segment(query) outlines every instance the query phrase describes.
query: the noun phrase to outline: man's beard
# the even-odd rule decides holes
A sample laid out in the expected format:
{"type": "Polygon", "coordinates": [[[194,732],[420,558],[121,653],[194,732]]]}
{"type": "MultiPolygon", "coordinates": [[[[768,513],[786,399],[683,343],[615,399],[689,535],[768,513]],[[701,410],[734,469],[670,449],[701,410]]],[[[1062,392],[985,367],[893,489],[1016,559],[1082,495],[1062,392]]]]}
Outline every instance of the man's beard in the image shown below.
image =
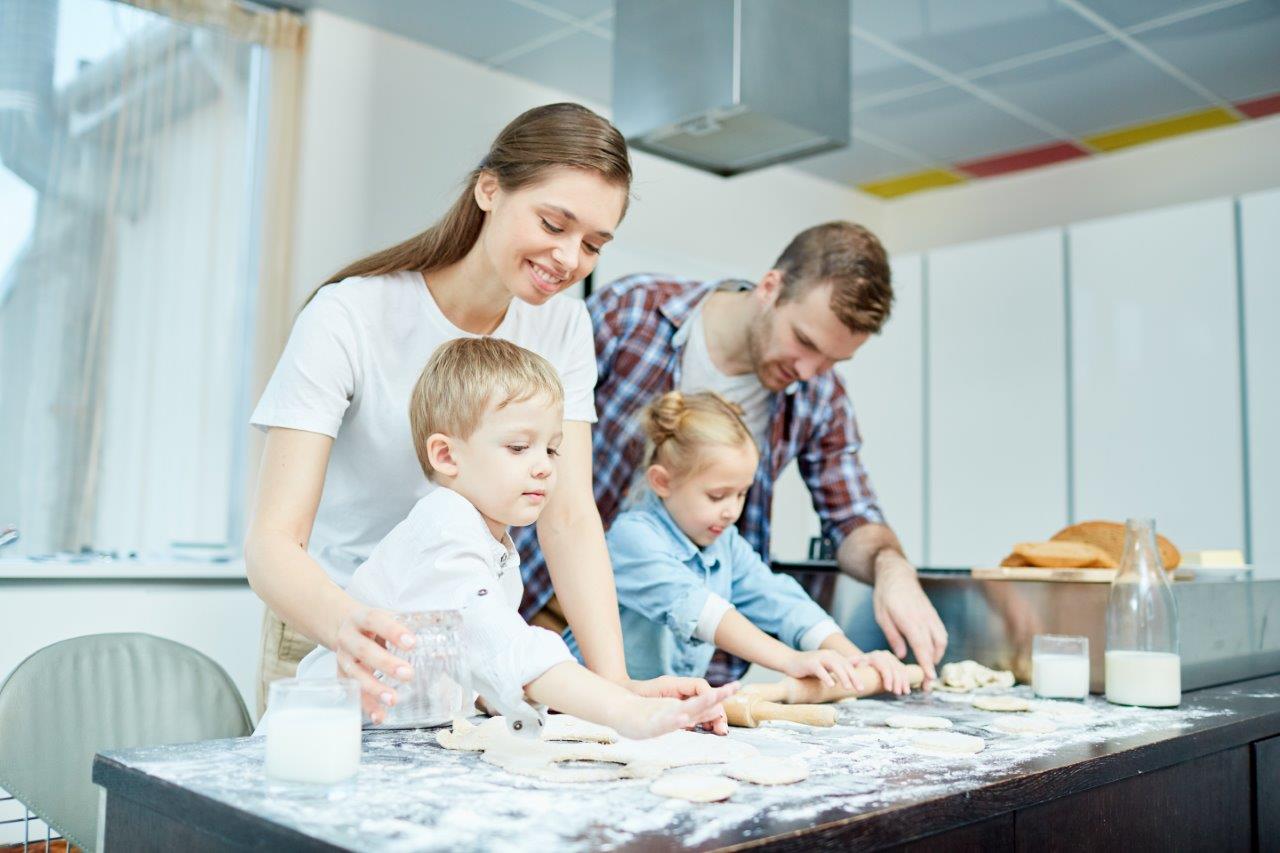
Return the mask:
{"type": "Polygon", "coordinates": [[[771,311],[766,310],[752,321],[748,329],[747,340],[748,354],[752,371],[763,386],[772,391],[778,390],[770,384],[767,370],[769,366],[764,360],[764,343],[772,338],[773,319],[771,311]]]}

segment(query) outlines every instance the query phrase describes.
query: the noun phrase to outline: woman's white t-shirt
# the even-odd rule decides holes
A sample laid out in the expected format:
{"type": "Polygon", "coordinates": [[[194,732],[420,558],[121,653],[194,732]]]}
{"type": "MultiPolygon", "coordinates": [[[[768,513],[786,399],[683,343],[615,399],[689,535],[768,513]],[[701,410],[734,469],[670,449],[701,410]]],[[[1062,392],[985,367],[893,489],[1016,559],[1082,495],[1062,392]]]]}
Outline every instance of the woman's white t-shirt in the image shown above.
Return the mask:
{"type": "MultiPolygon", "coordinates": [[[[324,434],[335,438],[308,550],[336,583],[345,588],[354,570],[368,558],[374,546],[434,487],[423,473],[414,450],[408,416],[410,393],[430,355],[445,340],[476,336],[455,326],[443,315],[419,273],[409,272],[349,279],[324,287],[298,316],[283,353],[250,421],[260,428],[282,427],[324,434]]],[[[565,388],[565,420],[594,422],[595,349],[589,316],[583,301],[560,295],[537,307],[514,298],[493,337],[509,340],[543,356],[556,368],[565,388]]]]}

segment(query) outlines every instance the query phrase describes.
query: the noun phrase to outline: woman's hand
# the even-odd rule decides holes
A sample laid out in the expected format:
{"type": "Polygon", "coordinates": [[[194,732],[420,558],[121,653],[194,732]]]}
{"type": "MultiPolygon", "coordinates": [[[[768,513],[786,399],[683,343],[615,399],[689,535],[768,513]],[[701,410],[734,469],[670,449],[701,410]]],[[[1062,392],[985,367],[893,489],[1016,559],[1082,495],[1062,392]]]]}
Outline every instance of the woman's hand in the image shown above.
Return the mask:
{"type": "Polygon", "coordinates": [[[415,638],[390,612],[358,605],[347,610],[337,626],[333,650],[336,655],[339,676],[355,679],[360,684],[363,711],[376,725],[385,719],[387,709],[395,704],[396,694],[393,688],[375,678],[374,671],[384,672],[402,682],[412,679],[412,667],[404,660],[386,649],[391,644],[407,652],[413,646],[415,638]]]}
{"type": "MultiPolygon", "coordinates": [[[[644,681],[631,680],[626,684],[632,692],[645,697],[661,697],[681,699],[712,694],[719,695],[724,688],[717,689],[710,686],[706,680],[701,678],[670,676],[662,676],[644,681]]],[[[720,705],[721,699],[712,704],[714,713],[698,722],[705,728],[718,735],[728,735],[728,723],[724,710],[720,705]]],[[[724,695],[724,699],[737,689],[734,683],[730,692],[724,695]]]]}

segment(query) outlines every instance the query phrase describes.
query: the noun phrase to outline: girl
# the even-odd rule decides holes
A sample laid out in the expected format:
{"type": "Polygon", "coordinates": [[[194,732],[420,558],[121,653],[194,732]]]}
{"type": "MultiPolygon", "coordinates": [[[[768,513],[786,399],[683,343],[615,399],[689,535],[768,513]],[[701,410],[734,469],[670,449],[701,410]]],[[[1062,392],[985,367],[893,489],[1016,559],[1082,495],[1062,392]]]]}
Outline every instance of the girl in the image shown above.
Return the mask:
{"type": "Polygon", "coordinates": [[[643,678],[666,674],[704,676],[716,646],[754,663],[797,677],[815,676],[828,686],[859,687],[853,667],[866,662],[879,672],[888,692],[909,692],[906,667],[886,650],[864,655],[791,577],[774,573],[734,528],[760,459],[739,407],[710,392],[687,395],[672,390],[647,407],[643,417],[649,441],[644,474],[647,486],[634,506],[617,518],[606,536],[618,589],[627,665],[633,677],[643,678]]]}
{"type": "Polygon", "coordinates": [[[407,650],[413,639],[389,612],[364,606],[344,592],[354,570],[432,486],[422,477],[410,438],[407,403],[419,371],[436,347],[448,339],[488,335],[512,341],[545,357],[557,369],[566,391],[559,488],[542,513],[536,528],[559,598],[580,639],[589,668],[644,695],[686,696],[710,690],[704,681],[684,679],[635,684],[626,677],[612,578],[599,515],[592,498],[590,425],[594,420],[595,353],[588,315],[582,302],[555,296],[589,274],[625,213],[632,172],[624,139],[609,122],[580,105],[564,103],[529,109],[501,131],[448,212],[425,232],[343,268],[314,293],[298,316],[287,345],[251,419],[266,433],[256,504],[245,543],[249,583],[266,603],[260,690],[267,681],[293,674],[296,664],[317,642],[336,653],[338,671],[361,682],[365,711],[379,723],[395,695],[372,676],[375,669],[397,675],[406,665],[384,648],[389,642],[407,650]]]}

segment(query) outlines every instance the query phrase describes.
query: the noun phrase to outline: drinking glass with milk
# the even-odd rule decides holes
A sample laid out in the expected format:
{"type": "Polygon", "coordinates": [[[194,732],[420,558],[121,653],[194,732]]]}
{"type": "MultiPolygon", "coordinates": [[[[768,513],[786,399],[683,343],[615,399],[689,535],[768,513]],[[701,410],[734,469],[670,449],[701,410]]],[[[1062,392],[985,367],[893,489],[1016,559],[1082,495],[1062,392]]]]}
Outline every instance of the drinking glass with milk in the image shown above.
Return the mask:
{"type": "Polygon", "coordinates": [[[271,682],[269,689],[265,771],[272,790],[277,793],[328,796],[341,795],[340,784],[354,778],[359,768],[361,749],[361,714],[359,685],[355,680],[320,678],[301,679],[291,678],[271,682]]]}
{"type": "Polygon", "coordinates": [[[1108,701],[1119,704],[1152,707],[1173,707],[1180,703],[1181,691],[1178,614],[1172,588],[1161,562],[1156,541],[1154,520],[1131,519],[1126,522],[1126,538],[1120,566],[1111,586],[1107,612],[1107,641],[1105,655],[1105,694],[1108,701]]]}
{"type": "Polygon", "coordinates": [[[1037,697],[1059,699],[1084,699],[1088,697],[1090,676],[1088,638],[1083,636],[1037,635],[1033,639],[1032,666],[1032,679],[1033,691],[1037,697]]]}

